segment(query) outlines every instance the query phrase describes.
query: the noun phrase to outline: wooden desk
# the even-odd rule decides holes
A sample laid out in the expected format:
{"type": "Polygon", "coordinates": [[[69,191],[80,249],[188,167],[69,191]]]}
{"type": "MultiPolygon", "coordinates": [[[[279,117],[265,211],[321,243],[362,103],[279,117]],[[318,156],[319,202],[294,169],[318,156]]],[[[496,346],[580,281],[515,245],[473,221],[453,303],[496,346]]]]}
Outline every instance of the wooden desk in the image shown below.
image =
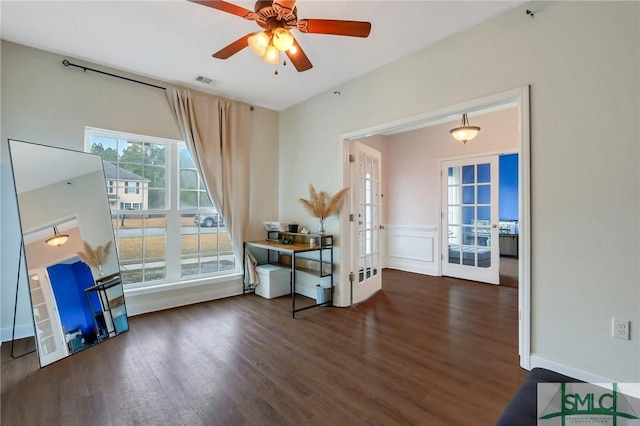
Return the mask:
{"type": "MultiPolygon", "coordinates": [[[[299,234],[295,234],[295,242],[291,244],[284,244],[276,240],[247,241],[243,243],[243,293],[252,292],[244,281],[246,275],[246,249],[253,248],[267,250],[267,259],[268,263],[282,264],[278,262],[281,254],[290,256],[291,260],[289,266],[291,270],[290,279],[291,301],[292,305],[291,310],[294,319],[296,312],[320,306],[333,306],[333,246],[329,245],[320,247],[311,247],[309,243],[309,238],[318,238],[318,236],[311,234],[307,235],[299,234]],[[330,277],[330,296],[328,301],[300,308],[296,308],[296,303],[295,299],[296,291],[296,270],[304,272],[317,274],[320,277],[330,277]],[[306,268],[296,266],[296,259],[298,254],[316,252],[318,259],[318,269],[306,268]],[[272,253],[278,253],[278,261],[272,262],[272,253]],[[324,264],[329,265],[329,272],[325,272],[324,264]],[[329,255],[329,260],[323,259],[327,251],[329,255]]],[[[310,261],[316,262],[315,258],[310,261]]],[[[327,236],[321,236],[323,239],[327,236]]]]}

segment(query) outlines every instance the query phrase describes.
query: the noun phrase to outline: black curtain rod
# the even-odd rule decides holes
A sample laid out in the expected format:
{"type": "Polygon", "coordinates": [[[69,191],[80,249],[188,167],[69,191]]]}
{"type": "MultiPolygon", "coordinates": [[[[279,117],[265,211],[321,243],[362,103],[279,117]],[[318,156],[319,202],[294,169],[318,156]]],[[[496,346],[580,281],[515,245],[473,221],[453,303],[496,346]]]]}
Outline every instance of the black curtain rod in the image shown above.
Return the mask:
{"type": "Polygon", "coordinates": [[[166,88],[161,86],[156,85],[133,79],[121,76],[106,72],[91,68],[71,63],[66,59],[61,62],[66,67],[71,66],[83,69],[83,71],[92,71],[101,74],[121,79],[140,84],[152,87],[159,89],[166,90],[166,88]]]}

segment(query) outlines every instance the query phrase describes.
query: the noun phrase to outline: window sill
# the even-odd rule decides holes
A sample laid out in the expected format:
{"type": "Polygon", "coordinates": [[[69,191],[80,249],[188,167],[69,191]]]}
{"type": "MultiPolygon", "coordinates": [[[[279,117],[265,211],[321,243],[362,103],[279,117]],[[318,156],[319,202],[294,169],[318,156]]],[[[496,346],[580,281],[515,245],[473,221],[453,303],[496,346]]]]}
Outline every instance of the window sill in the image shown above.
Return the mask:
{"type": "Polygon", "coordinates": [[[237,271],[226,275],[213,276],[176,282],[168,282],[153,284],[144,284],[140,286],[135,285],[130,287],[124,286],[124,292],[125,296],[135,297],[150,294],[162,293],[177,290],[202,286],[212,286],[224,284],[240,279],[242,281],[242,272],[237,271]]]}

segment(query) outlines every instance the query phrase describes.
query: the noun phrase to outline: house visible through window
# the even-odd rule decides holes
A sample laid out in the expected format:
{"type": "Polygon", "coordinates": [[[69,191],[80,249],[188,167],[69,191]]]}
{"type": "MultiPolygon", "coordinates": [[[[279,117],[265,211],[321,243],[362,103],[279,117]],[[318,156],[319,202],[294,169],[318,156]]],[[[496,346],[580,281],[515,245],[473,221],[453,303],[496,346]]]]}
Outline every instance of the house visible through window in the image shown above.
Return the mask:
{"type": "Polygon", "coordinates": [[[129,287],[154,283],[176,282],[237,271],[231,243],[224,220],[215,209],[199,176],[192,158],[183,142],[90,128],[86,128],[86,146],[89,151],[102,156],[104,165],[106,182],[123,281],[129,287]]]}

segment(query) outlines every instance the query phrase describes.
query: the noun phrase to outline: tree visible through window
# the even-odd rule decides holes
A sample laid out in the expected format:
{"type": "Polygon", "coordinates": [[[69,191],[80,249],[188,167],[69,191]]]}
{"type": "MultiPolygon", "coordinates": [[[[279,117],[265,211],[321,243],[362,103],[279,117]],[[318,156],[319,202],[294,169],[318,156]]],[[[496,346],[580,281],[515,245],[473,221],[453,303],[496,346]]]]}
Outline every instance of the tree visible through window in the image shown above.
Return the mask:
{"type": "Polygon", "coordinates": [[[175,141],[95,129],[87,129],[87,144],[91,152],[102,156],[105,168],[105,176],[124,284],[175,281],[180,281],[190,278],[235,271],[236,267],[230,239],[223,219],[215,209],[199,176],[194,163],[184,143],[175,141]]]}

